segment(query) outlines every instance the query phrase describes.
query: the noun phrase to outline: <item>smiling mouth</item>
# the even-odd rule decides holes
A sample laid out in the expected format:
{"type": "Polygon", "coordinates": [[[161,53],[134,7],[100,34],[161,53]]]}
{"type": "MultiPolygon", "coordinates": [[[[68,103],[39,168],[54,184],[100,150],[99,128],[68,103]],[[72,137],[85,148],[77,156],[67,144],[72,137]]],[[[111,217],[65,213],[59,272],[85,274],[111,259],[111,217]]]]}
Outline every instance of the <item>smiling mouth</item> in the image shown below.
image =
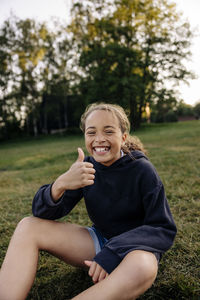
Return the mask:
{"type": "Polygon", "coordinates": [[[96,153],[101,154],[107,153],[110,149],[110,147],[94,147],[93,149],[96,153]]]}

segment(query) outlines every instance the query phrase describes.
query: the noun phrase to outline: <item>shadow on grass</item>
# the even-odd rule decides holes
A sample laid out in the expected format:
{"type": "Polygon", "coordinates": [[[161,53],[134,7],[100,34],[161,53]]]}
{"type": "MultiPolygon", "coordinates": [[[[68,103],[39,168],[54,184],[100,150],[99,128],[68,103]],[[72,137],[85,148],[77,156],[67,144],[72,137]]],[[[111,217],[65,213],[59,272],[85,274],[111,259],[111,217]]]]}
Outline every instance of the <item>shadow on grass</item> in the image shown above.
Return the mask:
{"type": "Polygon", "coordinates": [[[60,277],[61,278],[57,277],[54,278],[53,273],[50,279],[46,282],[45,283],[40,280],[41,281],[36,282],[27,298],[27,300],[57,300],[55,299],[64,300],[68,300],[80,293],[91,286],[93,284],[90,278],[87,274],[87,271],[77,268],[73,268],[71,271],[60,277]]]}
{"type": "MultiPolygon", "coordinates": [[[[87,274],[87,271],[81,269],[77,269],[73,268],[71,272],[67,273],[63,276],[54,278],[53,276],[45,283],[40,280],[39,282],[35,284],[28,297],[27,300],[69,300],[80,293],[88,288],[93,285],[92,281],[87,274]]],[[[154,284],[145,294],[137,299],[144,300],[200,300],[199,290],[195,290],[195,286],[188,286],[184,276],[177,276],[177,278],[174,278],[174,283],[169,285],[163,278],[163,274],[158,275],[158,277],[154,284]]]]}

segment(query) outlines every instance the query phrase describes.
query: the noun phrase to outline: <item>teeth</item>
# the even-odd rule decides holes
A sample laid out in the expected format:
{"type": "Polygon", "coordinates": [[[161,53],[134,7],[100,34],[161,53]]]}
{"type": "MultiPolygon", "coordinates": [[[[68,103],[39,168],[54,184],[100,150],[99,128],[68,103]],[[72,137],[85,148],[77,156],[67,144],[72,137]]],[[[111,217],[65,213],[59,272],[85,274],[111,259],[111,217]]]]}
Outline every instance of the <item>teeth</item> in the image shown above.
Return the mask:
{"type": "Polygon", "coordinates": [[[107,149],[109,148],[105,147],[98,148],[100,147],[94,149],[96,150],[94,151],[99,152],[104,152],[109,150],[107,149]]]}

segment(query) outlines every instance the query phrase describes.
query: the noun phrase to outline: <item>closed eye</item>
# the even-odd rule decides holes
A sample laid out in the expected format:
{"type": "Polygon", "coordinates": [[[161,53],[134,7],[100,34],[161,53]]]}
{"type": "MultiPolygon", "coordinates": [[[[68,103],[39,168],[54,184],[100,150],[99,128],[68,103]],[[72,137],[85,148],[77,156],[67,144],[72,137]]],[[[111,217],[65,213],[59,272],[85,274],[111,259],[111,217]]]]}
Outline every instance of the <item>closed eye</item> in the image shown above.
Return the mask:
{"type": "Polygon", "coordinates": [[[96,132],[94,131],[89,131],[85,134],[90,135],[95,135],[96,132]]]}

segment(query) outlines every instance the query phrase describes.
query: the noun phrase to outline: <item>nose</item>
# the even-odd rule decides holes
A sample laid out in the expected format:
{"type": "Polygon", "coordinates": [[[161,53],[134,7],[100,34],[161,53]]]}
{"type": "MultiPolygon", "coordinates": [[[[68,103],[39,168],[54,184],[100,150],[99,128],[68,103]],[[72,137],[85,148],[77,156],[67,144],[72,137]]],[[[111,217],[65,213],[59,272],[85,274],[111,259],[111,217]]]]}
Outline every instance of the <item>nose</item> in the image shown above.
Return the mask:
{"type": "Polygon", "coordinates": [[[95,141],[100,143],[105,142],[105,138],[103,134],[101,133],[97,133],[95,137],[95,141]]]}

